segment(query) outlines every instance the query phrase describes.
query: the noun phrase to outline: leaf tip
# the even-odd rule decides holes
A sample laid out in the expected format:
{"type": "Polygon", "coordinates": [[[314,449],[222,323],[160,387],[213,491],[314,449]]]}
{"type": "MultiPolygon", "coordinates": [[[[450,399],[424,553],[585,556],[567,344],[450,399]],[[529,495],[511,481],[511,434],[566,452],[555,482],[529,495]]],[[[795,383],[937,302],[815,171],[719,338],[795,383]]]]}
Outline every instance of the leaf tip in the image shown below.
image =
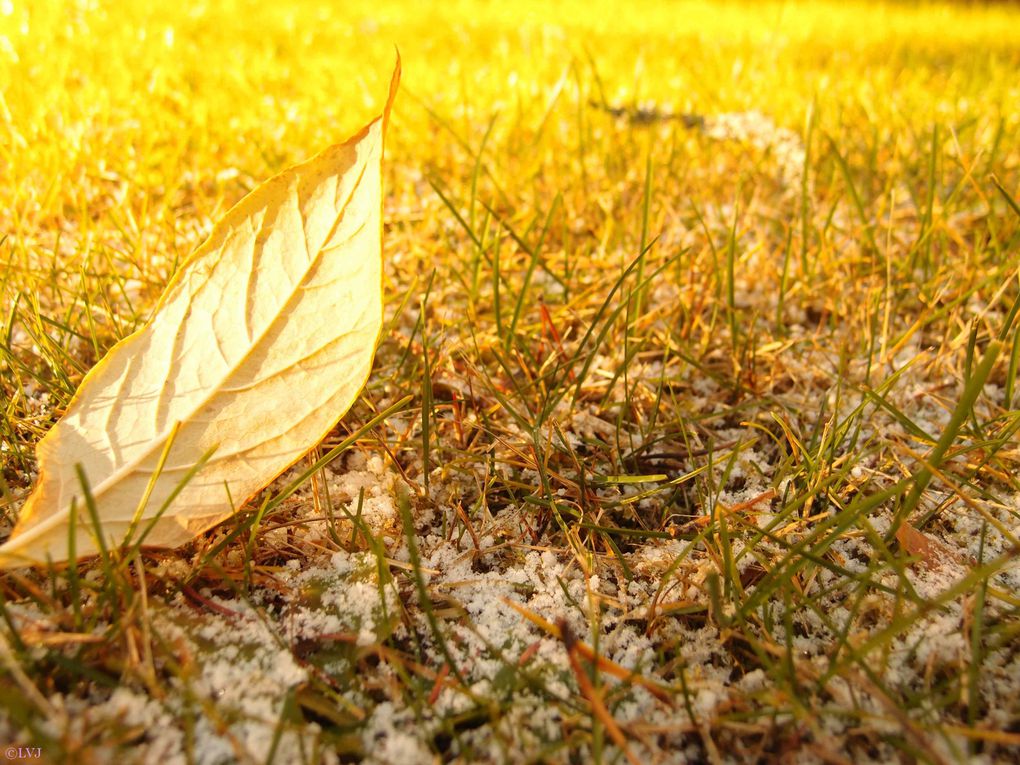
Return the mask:
{"type": "Polygon", "coordinates": [[[395,62],[388,93],[387,99],[383,113],[383,124],[384,134],[389,121],[390,112],[396,96],[400,83],[402,75],[402,62],[399,50],[395,45],[395,62]]]}

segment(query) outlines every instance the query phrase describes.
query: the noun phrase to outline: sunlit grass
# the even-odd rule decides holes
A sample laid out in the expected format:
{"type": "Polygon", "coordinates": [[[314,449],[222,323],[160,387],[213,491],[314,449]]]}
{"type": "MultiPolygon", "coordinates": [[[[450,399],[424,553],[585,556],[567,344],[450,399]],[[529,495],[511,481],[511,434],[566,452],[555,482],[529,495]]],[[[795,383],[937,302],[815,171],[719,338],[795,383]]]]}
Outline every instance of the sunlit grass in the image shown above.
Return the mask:
{"type": "Polygon", "coordinates": [[[366,395],[320,453],[362,429],[356,459],[382,457],[395,477],[390,516],[370,518],[369,496],[332,497],[333,474],[311,462],[218,532],[180,553],[124,555],[63,572],[7,574],[0,584],[3,623],[2,736],[45,747],[52,758],[151,744],[157,734],[140,723],[64,712],[58,696],[97,706],[124,689],[162,704],[190,757],[216,735],[244,751],[246,717],[203,687],[203,629],[251,613],[266,643],[310,672],[302,683],[280,688],[259,760],[291,757],[296,732],[311,762],[332,751],[353,759],[393,752],[371,732],[384,705],[425,752],[466,761],[641,757],[684,750],[692,760],[800,757],[953,761],[976,753],[1004,759],[1020,745],[1017,569],[1020,335],[1015,330],[1020,234],[1020,13],[1007,5],[828,3],[447,3],[432,7],[378,2],[0,3],[0,435],[4,515],[12,521],[34,478],[33,448],[102,353],[144,320],[170,275],[223,211],[264,178],[348,134],[379,108],[398,46],[405,72],[386,150],[387,327],[366,395]],[[332,580],[295,583],[293,568],[322,566],[332,551],[358,562],[340,583],[370,582],[379,602],[364,604],[377,629],[367,643],[346,616],[343,633],[291,639],[289,609],[315,609],[332,580]],[[493,637],[480,613],[474,578],[517,603],[520,630],[493,637]],[[515,579],[537,552],[562,565],[561,580],[515,579]],[[907,526],[937,546],[926,556],[907,526]],[[632,637],[633,656],[612,641],[632,637]]]}

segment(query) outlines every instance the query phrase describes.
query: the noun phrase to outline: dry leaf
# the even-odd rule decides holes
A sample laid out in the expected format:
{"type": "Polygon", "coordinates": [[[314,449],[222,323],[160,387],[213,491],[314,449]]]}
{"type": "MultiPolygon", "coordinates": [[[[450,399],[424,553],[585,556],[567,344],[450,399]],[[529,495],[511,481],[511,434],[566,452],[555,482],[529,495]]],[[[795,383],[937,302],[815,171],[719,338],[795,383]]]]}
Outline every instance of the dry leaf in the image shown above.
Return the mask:
{"type": "Polygon", "coordinates": [[[316,445],[356,400],[369,374],[382,323],[381,163],[385,130],[400,74],[399,58],[383,113],[346,142],[331,147],[260,185],[228,212],[172,279],[147,325],[116,345],[86,376],[63,417],[37,445],[40,477],[8,542],[0,548],[0,567],[68,560],[72,506],[75,510],[74,557],[99,553],[76,464],[85,471],[108,547],[117,547],[153,521],[145,546],[177,547],[231,515],[242,504],[316,445]],[[212,458],[181,488],[182,481],[200,458],[215,448],[212,458]],[[160,517],[159,510],[178,488],[180,492],[160,517]]]}
{"type": "Polygon", "coordinates": [[[958,561],[957,556],[944,545],[917,529],[905,520],[895,532],[895,537],[904,551],[910,556],[920,558],[927,568],[932,569],[938,568],[947,561],[958,561]]]}

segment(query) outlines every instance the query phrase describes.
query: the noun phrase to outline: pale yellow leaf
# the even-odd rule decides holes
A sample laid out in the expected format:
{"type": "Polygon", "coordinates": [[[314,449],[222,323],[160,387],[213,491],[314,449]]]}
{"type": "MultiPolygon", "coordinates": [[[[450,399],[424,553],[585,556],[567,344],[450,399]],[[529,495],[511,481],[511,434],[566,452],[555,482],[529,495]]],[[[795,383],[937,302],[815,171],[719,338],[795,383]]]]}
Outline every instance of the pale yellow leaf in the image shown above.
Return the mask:
{"type": "Polygon", "coordinates": [[[197,461],[214,447],[213,456],[184,486],[144,540],[147,546],[177,547],[225,518],[318,443],[355,401],[369,375],[382,324],[381,165],[386,122],[399,79],[399,59],[383,114],[349,139],[265,182],[231,209],[173,277],[146,326],[119,343],[87,374],[63,417],[37,445],[40,479],[24,505],[12,537],[0,549],[0,567],[67,560],[72,505],[76,508],[75,556],[99,553],[75,467],[81,464],[95,501],[107,547],[121,546],[128,532],[146,526],[197,461]],[[151,488],[138,519],[135,514],[151,488]]]}

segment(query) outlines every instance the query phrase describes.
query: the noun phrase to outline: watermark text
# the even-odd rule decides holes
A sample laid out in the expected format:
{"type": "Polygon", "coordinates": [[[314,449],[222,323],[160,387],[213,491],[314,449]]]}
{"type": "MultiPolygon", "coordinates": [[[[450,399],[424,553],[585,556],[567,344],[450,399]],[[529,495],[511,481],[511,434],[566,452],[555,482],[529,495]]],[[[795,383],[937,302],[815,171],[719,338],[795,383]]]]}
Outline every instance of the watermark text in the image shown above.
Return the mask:
{"type": "Polygon", "coordinates": [[[9,746],[4,748],[3,752],[6,760],[19,762],[29,760],[40,759],[42,756],[42,747],[14,746],[9,746]]]}

